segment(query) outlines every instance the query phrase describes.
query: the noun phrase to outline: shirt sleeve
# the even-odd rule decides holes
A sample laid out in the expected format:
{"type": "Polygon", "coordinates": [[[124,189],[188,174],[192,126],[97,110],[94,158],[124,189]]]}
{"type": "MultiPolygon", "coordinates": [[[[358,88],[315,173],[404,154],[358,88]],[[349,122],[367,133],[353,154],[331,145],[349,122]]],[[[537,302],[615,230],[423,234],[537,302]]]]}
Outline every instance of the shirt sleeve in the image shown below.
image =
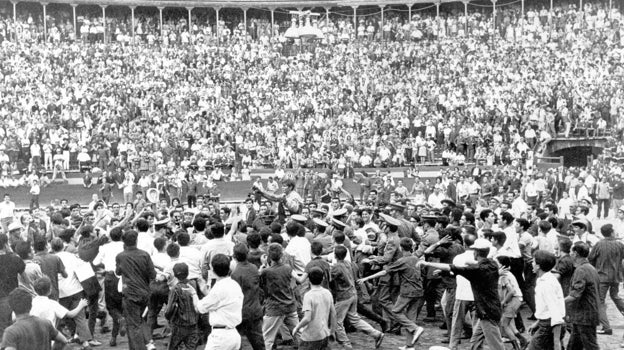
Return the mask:
{"type": "Polygon", "coordinates": [[[480,277],[479,270],[480,272],[478,265],[472,265],[463,267],[452,265],[450,265],[451,270],[454,274],[463,276],[471,282],[476,280],[480,277]]]}
{"type": "Polygon", "coordinates": [[[0,345],[3,349],[11,347],[17,349],[18,347],[18,337],[15,333],[13,329],[7,328],[4,333],[3,335],[2,342],[0,345]]]}
{"type": "Polygon", "coordinates": [[[570,288],[569,295],[575,298],[579,298],[583,295],[586,285],[585,275],[582,269],[576,269],[572,277],[570,288]]]}
{"type": "Polygon", "coordinates": [[[221,292],[221,288],[217,287],[213,287],[209,292],[208,295],[200,300],[197,306],[199,312],[203,314],[216,310],[217,307],[222,299],[224,299],[221,292]]]}
{"type": "Polygon", "coordinates": [[[309,294],[310,293],[306,293],[304,296],[302,306],[302,311],[304,312],[308,311],[312,311],[312,304],[311,299],[312,299],[309,294]]]}
{"type": "Polygon", "coordinates": [[[391,273],[396,273],[402,271],[406,269],[406,265],[404,259],[400,259],[395,262],[390,264],[385,267],[386,272],[391,273]]]}
{"type": "Polygon", "coordinates": [[[564,323],[565,312],[565,303],[561,286],[558,281],[554,281],[553,285],[551,285],[545,293],[543,290],[542,295],[543,299],[548,307],[549,313],[550,311],[551,326],[553,326],[564,323]]]}
{"type": "Polygon", "coordinates": [[[53,304],[54,312],[57,318],[60,319],[64,318],[67,314],[68,313],[68,309],[67,309],[58,303],[58,302],[55,301],[51,304],[53,304]]]}

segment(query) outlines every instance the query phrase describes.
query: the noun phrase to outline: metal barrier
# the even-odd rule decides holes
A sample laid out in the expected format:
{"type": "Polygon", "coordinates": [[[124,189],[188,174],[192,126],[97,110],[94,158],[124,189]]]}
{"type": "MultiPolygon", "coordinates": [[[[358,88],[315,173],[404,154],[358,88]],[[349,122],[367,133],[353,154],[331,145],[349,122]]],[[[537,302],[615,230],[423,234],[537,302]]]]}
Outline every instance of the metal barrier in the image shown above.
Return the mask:
{"type": "Polygon", "coordinates": [[[537,157],[536,160],[536,168],[539,170],[545,170],[558,167],[563,166],[564,162],[564,157],[562,156],[558,156],[560,157],[537,157]]]}

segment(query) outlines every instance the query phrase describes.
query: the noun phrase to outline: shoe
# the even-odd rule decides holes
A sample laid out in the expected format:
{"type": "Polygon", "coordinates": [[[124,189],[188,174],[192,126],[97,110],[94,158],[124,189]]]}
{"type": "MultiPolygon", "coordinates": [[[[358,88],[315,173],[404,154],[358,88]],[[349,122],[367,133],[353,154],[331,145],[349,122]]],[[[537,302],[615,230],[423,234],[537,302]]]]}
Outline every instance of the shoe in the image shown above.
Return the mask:
{"type": "Polygon", "coordinates": [[[423,333],[424,332],[424,328],[422,327],[418,327],[414,333],[411,343],[411,345],[414,345],[418,340],[423,333]]]}
{"type": "Polygon", "coordinates": [[[114,347],[118,346],[117,345],[116,338],[111,338],[109,344],[109,346],[114,347]]]}
{"type": "Polygon", "coordinates": [[[385,334],[383,333],[379,333],[379,334],[375,340],[375,348],[378,349],[381,345],[385,337],[385,334]]]}
{"type": "Polygon", "coordinates": [[[105,334],[110,332],[110,328],[106,325],[103,325],[101,328],[101,334],[105,334]]]}
{"type": "Polygon", "coordinates": [[[93,339],[89,341],[88,342],[90,346],[98,346],[102,345],[102,343],[94,339],[93,339]]]}
{"type": "Polygon", "coordinates": [[[461,339],[471,339],[472,335],[471,333],[464,332],[461,337],[461,339]]]}
{"type": "Polygon", "coordinates": [[[447,326],[446,322],[443,322],[439,327],[439,329],[443,330],[447,330],[448,329],[447,326]]]}
{"type": "Polygon", "coordinates": [[[146,344],[146,349],[149,350],[156,350],[156,347],[152,341],[149,342],[151,343],[146,344]]]}
{"type": "Polygon", "coordinates": [[[413,350],[416,348],[412,347],[402,346],[397,349],[401,350],[413,350]]]}
{"type": "Polygon", "coordinates": [[[123,337],[126,335],[126,323],[125,318],[121,317],[119,321],[119,335],[123,337]]]}
{"type": "Polygon", "coordinates": [[[443,338],[445,339],[441,340],[441,343],[444,344],[448,344],[450,343],[450,339],[448,338],[443,338]]]}
{"type": "Polygon", "coordinates": [[[606,335],[612,335],[613,333],[612,329],[600,329],[602,330],[597,330],[596,332],[597,334],[606,335]]]}

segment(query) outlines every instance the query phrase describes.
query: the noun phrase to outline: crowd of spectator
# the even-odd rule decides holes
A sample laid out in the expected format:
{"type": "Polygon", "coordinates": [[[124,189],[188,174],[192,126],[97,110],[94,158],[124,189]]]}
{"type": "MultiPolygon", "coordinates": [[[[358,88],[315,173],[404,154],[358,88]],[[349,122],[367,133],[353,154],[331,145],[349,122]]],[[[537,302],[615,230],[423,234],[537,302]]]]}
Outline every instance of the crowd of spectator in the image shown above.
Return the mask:
{"type": "Polygon", "coordinates": [[[622,28],[619,10],[608,11],[602,4],[587,3],[582,14],[571,5],[557,6],[552,13],[529,8],[522,20],[515,6],[497,8],[495,39],[492,34],[491,13],[445,14],[438,19],[425,13],[415,13],[410,24],[403,13],[387,15],[383,27],[377,15],[363,18],[356,33],[350,16],[319,20],[327,44],[289,57],[280,54],[289,41],[284,37],[284,25],[271,36],[266,19],[249,19],[247,31],[232,20],[220,30],[221,43],[214,40],[216,29],[196,17],[190,33],[184,19],[166,19],[160,39],[157,16],[137,16],[134,46],[118,37],[129,35],[128,18],[110,18],[107,43],[90,34],[99,17],[81,17],[78,38],[71,38],[74,28],[67,12],[49,20],[47,42],[43,39],[41,22],[31,15],[19,13],[16,23],[6,11],[2,24],[0,114],[4,121],[0,130],[0,158],[4,183],[15,181],[17,172],[57,170],[52,177],[62,177],[64,170],[97,168],[111,172],[124,167],[136,171],[203,169],[237,166],[237,173],[260,167],[367,167],[400,166],[438,162],[454,165],[468,163],[529,165],[550,139],[559,136],[594,136],[612,131],[618,140],[621,136],[624,102],[622,98],[622,28]],[[66,34],[56,41],[54,31],[66,34]],[[354,41],[365,32],[368,37],[354,41]]]}

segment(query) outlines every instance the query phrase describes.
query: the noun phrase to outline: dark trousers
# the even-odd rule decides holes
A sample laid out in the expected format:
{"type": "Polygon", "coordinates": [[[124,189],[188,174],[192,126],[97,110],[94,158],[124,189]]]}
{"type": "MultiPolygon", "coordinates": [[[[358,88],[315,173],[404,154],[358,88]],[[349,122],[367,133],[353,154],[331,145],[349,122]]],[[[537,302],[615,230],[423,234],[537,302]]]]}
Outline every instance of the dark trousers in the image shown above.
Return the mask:
{"type": "Polygon", "coordinates": [[[2,337],[5,329],[11,325],[12,311],[8,303],[8,295],[7,297],[1,298],[0,299],[0,338],[2,337]]]}
{"type": "Polygon", "coordinates": [[[240,334],[246,337],[250,344],[253,350],[265,350],[265,346],[264,341],[262,330],[262,323],[263,319],[261,317],[255,320],[243,320],[241,324],[237,326],[237,329],[240,334]]]}
{"type": "MultiPolygon", "coordinates": [[[[39,208],[39,195],[31,195],[31,198],[29,208],[32,210],[36,208],[39,208]]],[[[607,212],[608,214],[608,211],[607,212]]]]}
{"type": "Polygon", "coordinates": [[[143,323],[142,315],[148,303],[148,299],[147,295],[140,300],[132,300],[124,296],[122,303],[123,307],[123,312],[127,326],[127,332],[129,347],[130,350],[146,350],[146,344],[150,339],[148,327],[143,323]]]}
{"type": "Polygon", "coordinates": [[[597,342],[596,330],[596,326],[572,324],[572,329],[569,340],[567,348],[569,350],[599,350],[600,348],[597,342]]]}
{"type": "Polygon", "coordinates": [[[609,216],[610,204],[610,199],[598,199],[597,202],[597,218],[601,218],[601,213],[604,218],[606,218],[609,216]]]}
{"type": "Polygon", "coordinates": [[[189,208],[193,208],[196,207],[196,203],[197,197],[194,195],[188,195],[187,198],[187,203],[189,208]]]}
{"type": "Polygon", "coordinates": [[[387,322],[382,316],[375,312],[375,311],[365,304],[360,302],[360,300],[358,297],[357,309],[357,313],[377,323],[384,329],[387,323],[387,322]]]}
{"type": "Polygon", "coordinates": [[[321,340],[315,341],[300,341],[298,349],[301,350],[329,350],[331,349],[329,345],[329,337],[326,338],[321,340]]]}
{"type": "Polygon", "coordinates": [[[88,304],[87,309],[88,307],[88,327],[92,335],[96,334],[95,333],[95,327],[98,315],[99,307],[98,309],[99,294],[97,293],[87,297],[88,304]]]}
{"type": "MultiPolygon", "coordinates": [[[[434,318],[436,317],[436,313],[435,306],[436,302],[441,299],[444,290],[441,279],[436,278],[434,279],[426,279],[425,283],[424,294],[424,300],[426,304],[427,317],[434,318]]],[[[418,313],[420,313],[420,306],[419,308],[418,313]]]]}
{"type": "MultiPolygon", "coordinates": [[[[516,279],[522,292],[526,289],[525,282],[523,274],[524,270],[524,259],[520,257],[521,258],[511,258],[510,271],[516,279]]],[[[515,319],[515,325],[518,330],[524,329],[523,321],[520,313],[518,312],[515,319]]]]}
{"type": "Polygon", "coordinates": [[[152,293],[149,297],[148,310],[147,323],[150,328],[150,332],[154,333],[153,332],[157,325],[157,319],[160,312],[164,304],[166,304],[168,300],[168,295],[156,295],[152,293]]]}
{"type": "Polygon", "coordinates": [[[392,320],[390,315],[392,314],[392,310],[394,306],[393,299],[393,287],[390,281],[381,281],[377,287],[377,302],[382,310],[382,314],[383,318],[388,320],[392,320]]]}
{"type": "Polygon", "coordinates": [[[537,275],[532,271],[532,264],[525,263],[524,270],[524,274],[525,280],[524,287],[525,288],[521,289],[523,295],[523,299],[533,314],[535,310],[535,288],[537,275]]]}
{"type": "Polygon", "coordinates": [[[107,310],[112,318],[112,337],[115,338],[119,333],[119,322],[123,315],[123,310],[122,303],[123,297],[121,293],[119,293],[117,287],[119,279],[112,272],[108,272],[105,274],[104,285],[105,301],[107,310]]]}
{"type": "Polygon", "coordinates": [[[200,333],[196,325],[192,326],[180,326],[173,324],[171,326],[171,338],[169,343],[168,350],[195,350],[199,342],[200,337],[200,333]]]}
{"type": "Polygon", "coordinates": [[[535,332],[532,336],[529,345],[527,349],[530,350],[554,349],[554,336],[551,325],[551,319],[547,319],[545,320],[539,320],[538,327],[535,332]]]}

